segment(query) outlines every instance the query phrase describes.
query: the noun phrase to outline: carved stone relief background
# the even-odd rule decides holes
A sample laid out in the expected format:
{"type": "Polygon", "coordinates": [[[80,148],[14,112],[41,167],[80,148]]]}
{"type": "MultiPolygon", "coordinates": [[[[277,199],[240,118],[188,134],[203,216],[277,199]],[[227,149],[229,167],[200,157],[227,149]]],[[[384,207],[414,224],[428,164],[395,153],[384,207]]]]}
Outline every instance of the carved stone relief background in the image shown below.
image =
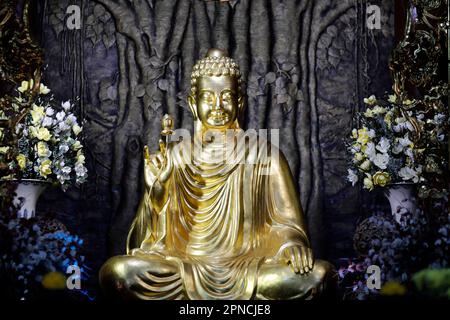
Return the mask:
{"type": "Polygon", "coordinates": [[[110,255],[124,252],[126,234],[142,193],[141,151],[145,143],[155,151],[159,137],[161,117],[166,113],[174,115],[176,127],[192,129],[192,118],[186,104],[190,72],[195,61],[211,47],[226,48],[240,65],[248,98],[245,119],[245,128],[280,128],[281,148],[289,162],[307,218],[314,248],[318,256],[331,260],[352,254],[352,236],[357,220],[369,214],[377,199],[346,183],[346,153],[342,139],[351,132],[352,114],[359,109],[363,98],[370,94],[380,95],[390,90],[391,82],[388,70],[388,59],[394,40],[393,1],[370,1],[381,7],[381,29],[369,30],[366,25],[366,0],[297,0],[236,0],[229,3],[207,2],[200,0],[131,1],[91,0],[40,0],[38,10],[41,20],[41,44],[45,50],[47,68],[44,73],[44,83],[53,89],[56,98],[63,100],[78,98],[78,113],[86,120],[84,133],[90,181],[81,189],[70,189],[67,193],[54,189],[41,198],[39,210],[52,212],[71,229],[76,231],[85,239],[94,271],[110,255]],[[71,4],[82,7],[82,30],[67,30],[65,9],[71,4]]]}

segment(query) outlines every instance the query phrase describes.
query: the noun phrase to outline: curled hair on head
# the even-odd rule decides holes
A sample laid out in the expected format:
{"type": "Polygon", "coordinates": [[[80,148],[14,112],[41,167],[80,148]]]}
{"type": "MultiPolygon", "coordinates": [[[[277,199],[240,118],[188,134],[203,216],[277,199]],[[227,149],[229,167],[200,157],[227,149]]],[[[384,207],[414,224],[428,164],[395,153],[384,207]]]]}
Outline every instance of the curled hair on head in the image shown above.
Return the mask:
{"type": "Polygon", "coordinates": [[[197,85],[199,77],[224,76],[230,76],[236,78],[238,82],[238,87],[239,93],[241,90],[241,73],[238,65],[233,59],[229,57],[225,51],[218,49],[209,49],[205,57],[205,58],[198,60],[194,66],[191,75],[191,95],[195,96],[197,89],[197,85]]]}

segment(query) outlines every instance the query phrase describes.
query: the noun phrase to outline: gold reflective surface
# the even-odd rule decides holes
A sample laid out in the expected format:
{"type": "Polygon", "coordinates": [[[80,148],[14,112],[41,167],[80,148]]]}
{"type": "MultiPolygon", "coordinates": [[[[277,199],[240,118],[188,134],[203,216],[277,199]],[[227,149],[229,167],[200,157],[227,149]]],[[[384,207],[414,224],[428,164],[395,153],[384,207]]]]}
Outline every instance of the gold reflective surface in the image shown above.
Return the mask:
{"type": "Polygon", "coordinates": [[[144,172],[146,189],[128,236],[126,255],[113,257],[107,261],[100,271],[100,283],[107,294],[127,298],[156,299],[309,299],[321,294],[333,281],[333,269],[326,261],[315,261],[309,242],[302,209],[287,161],[275,146],[253,133],[244,133],[254,143],[233,143],[243,132],[238,122],[243,109],[243,99],[240,89],[240,73],[237,64],[219,49],[210,49],[207,56],[194,66],[189,104],[194,116],[194,138],[171,143],[167,137],[172,133],[173,120],[167,116],[163,119],[163,133],[167,142],[160,141],[160,153],[150,154],[147,147],[144,148],[144,172]],[[209,130],[214,130],[214,138],[206,138],[209,130]],[[223,158],[232,153],[235,157],[223,158]]]}

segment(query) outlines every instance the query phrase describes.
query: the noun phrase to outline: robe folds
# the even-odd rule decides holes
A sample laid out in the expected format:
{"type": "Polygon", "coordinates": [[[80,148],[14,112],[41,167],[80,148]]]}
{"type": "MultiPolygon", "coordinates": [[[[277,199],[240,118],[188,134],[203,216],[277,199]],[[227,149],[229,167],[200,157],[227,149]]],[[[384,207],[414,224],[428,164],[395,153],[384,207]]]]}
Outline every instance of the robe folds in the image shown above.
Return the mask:
{"type": "Polygon", "coordinates": [[[158,299],[174,298],[203,299],[250,299],[255,292],[260,267],[264,262],[285,263],[284,249],[290,246],[310,246],[300,204],[296,192],[291,192],[295,197],[286,194],[286,190],[294,187],[288,165],[282,153],[266,140],[258,139],[258,143],[237,144],[229,161],[209,161],[219,155],[223,157],[226,148],[221,144],[208,147],[196,156],[192,156],[194,143],[190,141],[181,142],[168,149],[167,161],[171,161],[173,168],[167,183],[169,195],[161,211],[156,213],[152,204],[152,193],[149,188],[145,192],[129,234],[127,246],[128,255],[145,256],[148,261],[166,261],[177,265],[178,272],[164,275],[145,272],[140,278],[146,289],[140,296],[158,299]]]}

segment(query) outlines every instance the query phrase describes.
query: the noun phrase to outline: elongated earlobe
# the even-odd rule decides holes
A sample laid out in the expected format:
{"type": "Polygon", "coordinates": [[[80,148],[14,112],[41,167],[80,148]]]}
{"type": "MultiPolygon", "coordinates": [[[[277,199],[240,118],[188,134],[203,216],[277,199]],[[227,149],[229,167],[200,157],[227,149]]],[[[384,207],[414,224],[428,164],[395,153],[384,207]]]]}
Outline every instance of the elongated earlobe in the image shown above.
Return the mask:
{"type": "Polygon", "coordinates": [[[240,95],[238,99],[238,109],[239,113],[238,114],[239,118],[241,118],[243,116],[245,107],[244,102],[244,96],[242,95],[240,95]]]}
{"type": "Polygon", "coordinates": [[[196,100],[191,94],[189,95],[188,96],[188,104],[191,111],[193,115],[194,121],[197,120],[198,116],[197,115],[197,109],[196,100]]]}

